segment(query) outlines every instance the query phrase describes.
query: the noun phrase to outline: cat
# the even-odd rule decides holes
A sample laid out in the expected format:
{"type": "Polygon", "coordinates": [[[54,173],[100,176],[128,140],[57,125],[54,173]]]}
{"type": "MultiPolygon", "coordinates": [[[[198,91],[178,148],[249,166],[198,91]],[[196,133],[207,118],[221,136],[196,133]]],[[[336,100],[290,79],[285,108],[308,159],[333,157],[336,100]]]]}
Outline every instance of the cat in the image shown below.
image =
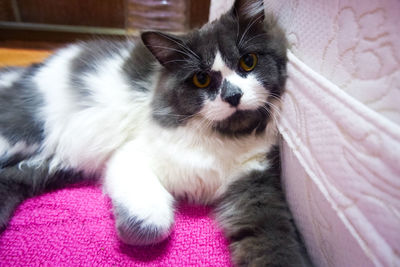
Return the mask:
{"type": "Polygon", "coordinates": [[[5,68],[0,71],[0,228],[4,230],[15,208],[26,198],[79,181],[100,176],[105,192],[111,197],[117,233],[123,242],[133,245],[145,245],[161,242],[169,236],[174,222],[174,202],[180,199],[202,204],[216,205],[216,217],[231,243],[232,259],[237,266],[306,266],[310,264],[305,249],[297,232],[281,188],[278,140],[279,136],[276,127],[280,100],[286,80],[286,38],[272,16],[264,14],[263,0],[236,0],[231,10],[216,20],[187,34],[175,35],[154,31],[142,32],[140,40],[130,39],[119,41],[96,40],[73,44],[59,50],[42,63],[23,68],[5,68]]]}

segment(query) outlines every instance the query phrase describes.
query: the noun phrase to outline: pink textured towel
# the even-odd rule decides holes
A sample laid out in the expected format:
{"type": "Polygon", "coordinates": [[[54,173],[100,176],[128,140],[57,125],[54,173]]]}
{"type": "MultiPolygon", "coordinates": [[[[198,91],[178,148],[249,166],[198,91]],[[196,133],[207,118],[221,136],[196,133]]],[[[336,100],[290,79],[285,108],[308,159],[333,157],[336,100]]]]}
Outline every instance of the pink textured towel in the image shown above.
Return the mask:
{"type": "Polygon", "coordinates": [[[0,266],[124,266],[231,266],[227,243],[222,233],[209,216],[210,208],[184,205],[178,207],[174,232],[168,240],[158,245],[146,247],[133,247],[122,244],[118,239],[115,232],[110,200],[102,194],[101,190],[98,186],[90,185],[79,185],[43,195],[26,201],[17,210],[8,228],[0,237],[0,266]]]}

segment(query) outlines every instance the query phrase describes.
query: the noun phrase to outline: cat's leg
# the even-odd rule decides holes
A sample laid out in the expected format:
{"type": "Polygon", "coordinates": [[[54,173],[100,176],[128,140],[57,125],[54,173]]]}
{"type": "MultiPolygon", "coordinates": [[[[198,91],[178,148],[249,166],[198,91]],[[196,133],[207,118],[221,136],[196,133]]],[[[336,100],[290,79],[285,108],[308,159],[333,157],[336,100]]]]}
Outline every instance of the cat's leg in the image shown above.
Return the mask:
{"type": "Polygon", "coordinates": [[[29,194],[29,190],[30,186],[24,183],[18,182],[13,180],[9,178],[10,176],[10,170],[0,169],[0,232],[4,231],[13,213],[16,208],[29,194]]]}
{"type": "Polygon", "coordinates": [[[63,169],[50,171],[50,160],[46,160],[39,162],[32,162],[29,160],[23,160],[15,164],[0,168],[0,232],[2,232],[6,227],[16,207],[27,198],[35,196],[44,192],[65,187],[65,186],[76,183],[88,178],[75,171],[63,169]]]}
{"type": "Polygon", "coordinates": [[[150,165],[150,159],[138,143],[130,142],[116,152],[110,161],[107,167],[105,179],[105,188],[112,200],[117,230],[119,235],[123,242],[133,245],[146,245],[160,242],[169,236],[174,220],[174,212],[173,208],[174,202],[172,195],[164,188],[153,171],[150,165]]]}
{"type": "Polygon", "coordinates": [[[306,250],[297,231],[280,185],[280,180],[279,169],[266,171],[254,171],[241,179],[231,184],[219,203],[216,211],[218,220],[231,243],[230,247],[231,249],[233,261],[236,266],[311,266],[306,250]]]}
{"type": "Polygon", "coordinates": [[[28,163],[30,162],[26,160],[10,166],[0,168],[0,231],[3,231],[6,227],[16,207],[27,198],[37,194],[44,188],[45,181],[48,176],[48,165],[44,163],[41,165],[35,165],[28,163]]]}

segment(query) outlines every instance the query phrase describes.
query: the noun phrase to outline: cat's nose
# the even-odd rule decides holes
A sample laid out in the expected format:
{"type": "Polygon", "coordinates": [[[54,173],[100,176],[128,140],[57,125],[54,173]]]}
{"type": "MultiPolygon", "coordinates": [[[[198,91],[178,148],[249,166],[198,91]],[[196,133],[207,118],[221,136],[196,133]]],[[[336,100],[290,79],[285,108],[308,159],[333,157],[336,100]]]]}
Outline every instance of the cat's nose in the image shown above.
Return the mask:
{"type": "Polygon", "coordinates": [[[241,91],[240,93],[236,93],[232,95],[224,97],[223,100],[229,103],[231,106],[236,107],[239,105],[242,94],[241,91]]]}
{"type": "Polygon", "coordinates": [[[241,97],[242,97],[243,93],[241,89],[237,86],[231,83],[226,80],[225,79],[222,85],[221,98],[226,102],[230,104],[231,106],[236,107],[239,105],[241,97]]]}

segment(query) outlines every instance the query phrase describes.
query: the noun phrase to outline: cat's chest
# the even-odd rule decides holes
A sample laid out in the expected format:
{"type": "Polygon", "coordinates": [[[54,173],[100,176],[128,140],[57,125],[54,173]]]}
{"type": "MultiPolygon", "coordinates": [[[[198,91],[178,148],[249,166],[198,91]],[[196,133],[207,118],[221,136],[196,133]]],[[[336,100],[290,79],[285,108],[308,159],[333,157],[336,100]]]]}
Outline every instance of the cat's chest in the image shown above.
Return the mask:
{"type": "Polygon", "coordinates": [[[228,185],[242,175],[256,169],[258,170],[268,168],[268,163],[266,159],[266,154],[270,148],[270,142],[261,137],[252,136],[235,140],[227,138],[217,138],[214,136],[208,136],[193,134],[185,130],[181,131],[158,132],[157,137],[147,141],[149,150],[152,155],[152,164],[157,175],[162,183],[171,193],[177,197],[184,197],[195,202],[207,203],[211,202],[222,193],[223,193],[228,185]]]}

